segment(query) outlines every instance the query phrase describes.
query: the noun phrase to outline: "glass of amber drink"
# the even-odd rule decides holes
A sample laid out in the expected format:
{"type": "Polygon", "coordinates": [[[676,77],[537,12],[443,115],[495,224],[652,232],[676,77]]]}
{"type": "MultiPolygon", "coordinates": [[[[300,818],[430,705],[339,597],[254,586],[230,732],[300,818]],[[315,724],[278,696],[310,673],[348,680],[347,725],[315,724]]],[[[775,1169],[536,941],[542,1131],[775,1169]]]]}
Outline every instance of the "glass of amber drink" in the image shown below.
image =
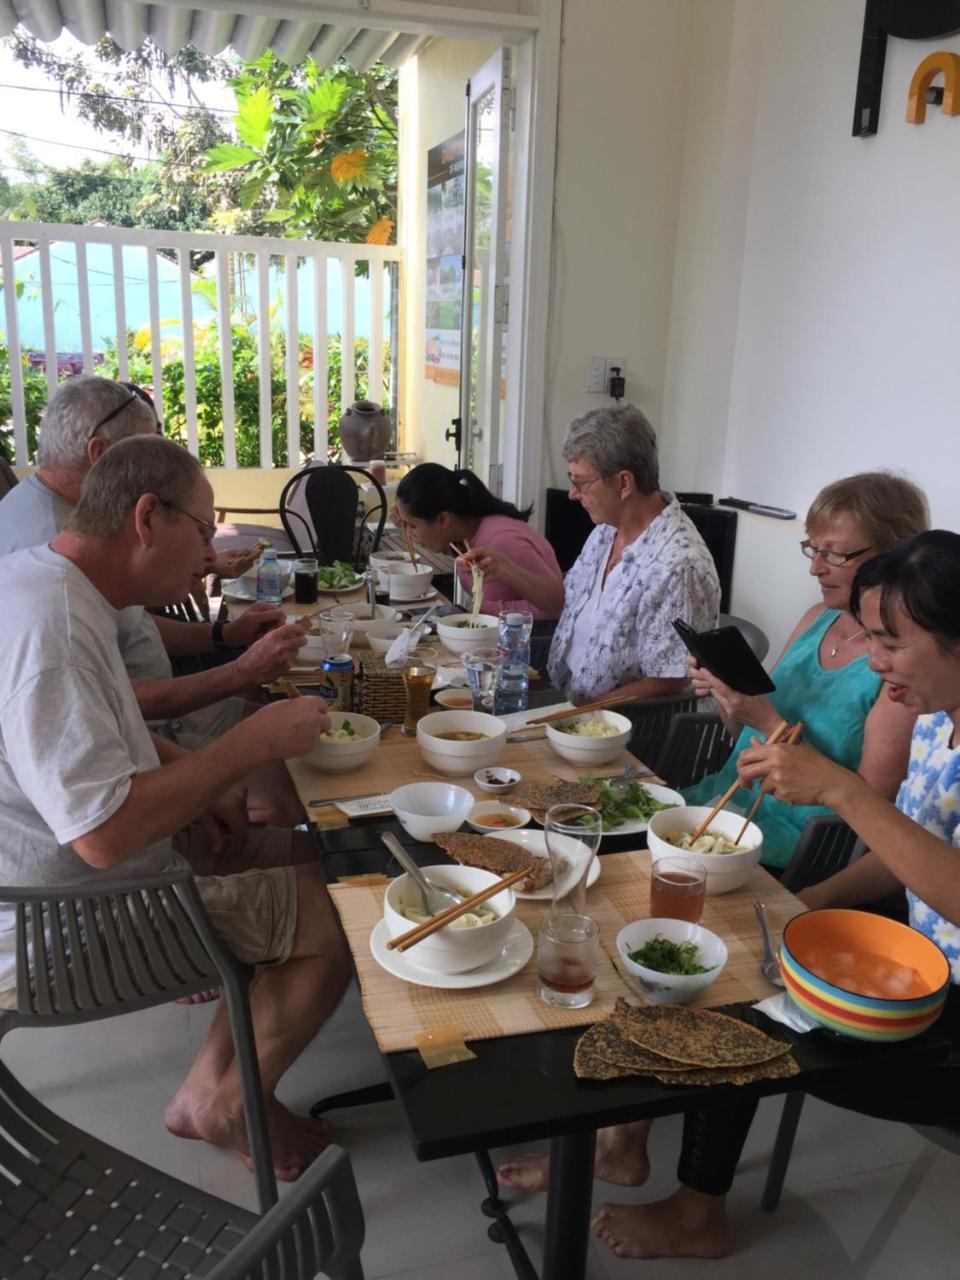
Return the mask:
{"type": "Polygon", "coordinates": [[[428,711],[431,692],[438,666],[438,651],[434,648],[421,646],[410,651],[407,655],[402,671],[406,698],[405,715],[401,731],[405,734],[412,735],[416,733],[417,723],[428,711]]]}
{"type": "Polygon", "coordinates": [[[698,924],[702,917],[705,898],[706,873],[702,864],[693,858],[678,855],[660,858],[652,863],[650,894],[650,918],[670,918],[698,924]]]}

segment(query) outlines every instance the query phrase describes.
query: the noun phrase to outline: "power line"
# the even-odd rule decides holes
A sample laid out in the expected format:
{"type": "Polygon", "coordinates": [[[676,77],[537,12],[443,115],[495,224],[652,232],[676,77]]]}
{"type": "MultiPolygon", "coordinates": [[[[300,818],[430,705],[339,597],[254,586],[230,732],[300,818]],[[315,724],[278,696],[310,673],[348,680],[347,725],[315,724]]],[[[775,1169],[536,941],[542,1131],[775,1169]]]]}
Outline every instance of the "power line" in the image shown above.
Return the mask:
{"type": "MultiPolygon", "coordinates": [[[[108,155],[117,158],[121,158],[121,154],[115,149],[108,149],[69,143],[56,140],[46,139],[24,134],[17,130],[0,128],[0,133],[22,138],[27,141],[48,145],[56,146],[108,155]]],[[[140,155],[127,152],[122,152],[122,158],[140,160],[153,163],[158,162],[158,157],[140,155]]]]}
{"type": "Polygon", "coordinates": [[[8,89],[21,91],[51,93],[74,98],[93,98],[99,101],[114,101],[133,106],[146,105],[156,105],[176,109],[196,110],[200,109],[214,113],[229,115],[236,114],[232,109],[209,106],[203,104],[168,102],[164,100],[141,98],[133,98],[120,95],[103,94],[90,90],[68,89],[40,86],[30,86],[0,82],[0,89],[8,89]]]}

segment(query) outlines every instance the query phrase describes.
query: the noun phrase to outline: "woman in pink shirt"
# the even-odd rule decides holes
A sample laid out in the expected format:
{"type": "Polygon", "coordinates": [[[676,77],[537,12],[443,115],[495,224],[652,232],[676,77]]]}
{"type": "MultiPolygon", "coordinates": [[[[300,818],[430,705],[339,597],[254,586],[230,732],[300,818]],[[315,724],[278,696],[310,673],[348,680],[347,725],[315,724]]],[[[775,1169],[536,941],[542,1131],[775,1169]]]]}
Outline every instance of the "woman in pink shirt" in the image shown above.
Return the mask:
{"type": "MultiPolygon", "coordinates": [[[[464,469],[453,471],[439,464],[427,462],[413,468],[399,483],[396,495],[396,513],[400,521],[409,528],[415,541],[427,550],[440,553],[459,552],[464,544],[496,550],[528,571],[562,579],[562,573],[552,547],[541,534],[527,524],[532,508],[521,511],[515,506],[496,497],[472,471],[464,469]]],[[[482,611],[495,614],[504,609],[528,610],[538,619],[552,617],[525,599],[515,598],[504,583],[489,580],[484,584],[482,611]]],[[[457,566],[457,572],[462,585],[470,590],[471,578],[468,569],[457,566]]]]}

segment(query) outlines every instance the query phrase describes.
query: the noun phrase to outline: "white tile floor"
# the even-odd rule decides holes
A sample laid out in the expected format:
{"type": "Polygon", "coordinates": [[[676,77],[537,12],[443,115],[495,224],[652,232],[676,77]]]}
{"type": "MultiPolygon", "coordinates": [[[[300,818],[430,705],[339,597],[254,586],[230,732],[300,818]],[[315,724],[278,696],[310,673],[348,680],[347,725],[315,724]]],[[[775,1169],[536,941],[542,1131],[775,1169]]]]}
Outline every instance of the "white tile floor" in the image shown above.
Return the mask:
{"type": "MultiPolygon", "coordinates": [[[[738,1246],[734,1255],[719,1263],[687,1261],[649,1263],[618,1261],[602,1245],[590,1246],[589,1280],[708,1277],[847,1280],[944,1280],[960,1275],[960,1159],[934,1148],[907,1128],[863,1119],[807,1100],[782,1205],[774,1216],[760,1214],[759,1197],[780,1105],[775,1099],[764,1103],[746,1149],[729,1208],[738,1246]]],[[[163,1104],[182,1076],[210,1018],[210,1007],[168,1006],[104,1022],[71,1028],[13,1032],[3,1043],[3,1059],[49,1106],[110,1142],[219,1196],[253,1207],[253,1181],[239,1163],[212,1148],[172,1138],[162,1126],[163,1104]]],[[[489,1242],[479,1204],[484,1192],[472,1157],[422,1164],[413,1158],[401,1117],[392,1103],[335,1113],[336,1137],[351,1152],[368,1225],[363,1260],[369,1280],[509,1280],[513,1274],[501,1247],[489,1242]]],[[[296,1109],[306,1109],[316,1097],[381,1079],[380,1061],[353,992],[333,1020],[283,1081],[282,1097],[296,1109]]],[[[655,1170],[648,1188],[636,1193],[599,1184],[597,1199],[657,1198],[673,1188],[679,1120],[675,1117],[655,1125],[651,1146],[655,1170]]],[[[543,1199],[532,1195],[517,1204],[513,1216],[535,1260],[541,1253],[543,1199]]]]}

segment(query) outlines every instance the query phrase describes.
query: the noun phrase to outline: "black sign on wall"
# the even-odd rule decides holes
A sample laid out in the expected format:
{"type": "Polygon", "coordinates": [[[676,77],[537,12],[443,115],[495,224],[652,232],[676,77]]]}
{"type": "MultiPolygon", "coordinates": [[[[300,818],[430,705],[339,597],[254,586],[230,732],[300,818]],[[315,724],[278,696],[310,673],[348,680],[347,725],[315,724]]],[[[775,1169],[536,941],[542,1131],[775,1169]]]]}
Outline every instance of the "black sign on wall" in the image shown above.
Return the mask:
{"type": "Polygon", "coordinates": [[[876,134],[879,117],[887,36],[905,39],[927,40],[960,33],[960,0],[867,0],[861,49],[853,127],[854,136],[876,134]]]}

